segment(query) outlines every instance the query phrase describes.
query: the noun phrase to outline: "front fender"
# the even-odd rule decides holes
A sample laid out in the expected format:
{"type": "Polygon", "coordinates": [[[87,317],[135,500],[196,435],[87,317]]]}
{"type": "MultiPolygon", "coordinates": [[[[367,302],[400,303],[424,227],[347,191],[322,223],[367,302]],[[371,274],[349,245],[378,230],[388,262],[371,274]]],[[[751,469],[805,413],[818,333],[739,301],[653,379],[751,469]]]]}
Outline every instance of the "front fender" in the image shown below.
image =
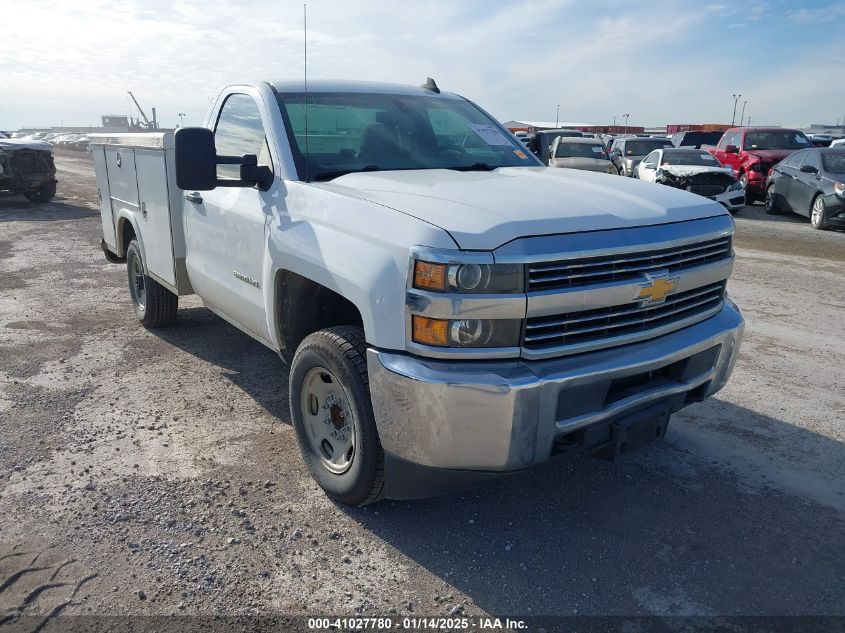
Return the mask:
{"type": "Polygon", "coordinates": [[[380,348],[398,350],[405,349],[405,297],[411,247],[416,245],[456,249],[457,245],[444,230],[413,217],[383,206],[340,193],[323,189],[318,185],[295,181],[287,183],[286,204],[272,210],[269,222],[264,287],[268,328],[274,343],[281,347],[277,328],[278,306],[275,281],[280,273],[290,271],[326,287],[352,302],[361,314],[367,342],[380,348]]]}

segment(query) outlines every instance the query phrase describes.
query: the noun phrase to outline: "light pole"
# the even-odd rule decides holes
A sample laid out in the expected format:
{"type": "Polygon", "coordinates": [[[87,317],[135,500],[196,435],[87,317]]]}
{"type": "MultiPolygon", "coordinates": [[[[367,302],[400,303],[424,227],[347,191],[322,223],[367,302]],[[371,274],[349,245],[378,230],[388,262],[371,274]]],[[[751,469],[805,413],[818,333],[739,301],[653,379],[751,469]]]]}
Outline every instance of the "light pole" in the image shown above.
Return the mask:
{"type": "Polygon", "coordinates": [[[739,94],[733,94],[732,96],[734,99],[734,106],[731,125],[733,126],[735,123],[735,118],[737,103],[739,99],[743,95],[739,94]]]}
{"type": "Polygon", "coordinates": [[[628,113],[620,115],[625,118],[625,123],[624,130],[623,134],[627,134],[628,120],[630,114],[628,113]]]}
{"type": "Polygon", "coordinates": [[[747,100],[745,100],[742,107],[740,121],[740,126],[744,125],[743,124],[744,117],[747,100]]]}
{"type": "Polygon", "coordinates": [[[183,124],[183,118],[185,115],[185,113],[180,113],[182,112],[178,113],[179,121],[179,127],[181,128],[183,124]]]}
{"type": "Polygon", "coordinates": [[[559,110],[560,106],[558,103],[556,110],[556,123],[555,128],[558,128],[559,124],[559,110]]]}

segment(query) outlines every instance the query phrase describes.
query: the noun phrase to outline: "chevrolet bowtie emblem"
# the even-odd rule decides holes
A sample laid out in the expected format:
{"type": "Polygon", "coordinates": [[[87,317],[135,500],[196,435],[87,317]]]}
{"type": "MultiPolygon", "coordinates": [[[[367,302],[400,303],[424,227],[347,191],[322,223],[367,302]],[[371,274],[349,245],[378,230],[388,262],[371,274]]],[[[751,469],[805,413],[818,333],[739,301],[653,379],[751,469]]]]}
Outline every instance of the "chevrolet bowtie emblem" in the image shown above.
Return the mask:
{"type": "Polygon", "coordinates": [[[640,288],[635,300],[647,301],[652,303],[664,300],[666,296],[675,291],[678,285],[679,278],[655,277],[650,277],[647,283],[640,288]]]}

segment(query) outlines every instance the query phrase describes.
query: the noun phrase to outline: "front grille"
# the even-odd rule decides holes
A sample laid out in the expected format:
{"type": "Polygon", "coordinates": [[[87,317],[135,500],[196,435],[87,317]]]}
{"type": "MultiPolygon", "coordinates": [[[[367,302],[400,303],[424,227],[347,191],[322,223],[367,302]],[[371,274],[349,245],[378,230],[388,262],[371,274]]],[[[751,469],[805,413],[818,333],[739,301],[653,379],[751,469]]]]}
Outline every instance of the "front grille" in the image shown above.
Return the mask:
{"type": "Polygon", "coordinates": [[[729,258],[731,257],[731,237],[723,237],[707,241],[668,248],[614,255],[590,257],[534,264],[529,266],[529,291],[552,290],[614,281],[641,280],[644,273],[659,271],[678,272],[704,264],[729,258]]]}
{"type": "Polygon", "coordinates": [[[13,169],[23,176],[47,174],[51,174],[50,164],[48,160],[49,153],[26,149],[20,149],[11,154],[10,163],[13,169]]]}
{"type": "Polygon", "coordinates": [[[692,317],[703,315],[719,306],[724,298],[726,284],[725,280],[719,282],[671,295],[663,302],[657,305],[643,305],[636,303],[555,315],[529,318],[527,322],[523,344],[527,350],[536,350],[590,342],[612,337],[641,333],[692,317]]]}
{"type": "Polygon", "coordinates": [[[726,187],[722,185],[708,184],[704,184],[700,185],[691,185],[686,189],[690,192],[703,196],[715,196],[724,193],[726,187]]]}

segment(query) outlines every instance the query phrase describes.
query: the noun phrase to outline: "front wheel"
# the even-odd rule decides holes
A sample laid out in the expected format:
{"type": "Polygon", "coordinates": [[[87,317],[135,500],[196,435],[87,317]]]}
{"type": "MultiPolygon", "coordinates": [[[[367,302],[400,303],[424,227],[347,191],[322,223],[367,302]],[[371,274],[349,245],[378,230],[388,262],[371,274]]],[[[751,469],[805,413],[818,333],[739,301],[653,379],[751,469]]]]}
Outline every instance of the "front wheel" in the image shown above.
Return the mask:
{"type": "Polygon", "coordinates": [[[770,215],[774,215],[779,213],[779,207],[777,202],[775,190],[774,185],[770,185],[766,190],[765,199],[765,212],[770,215]]]}
{"type": "Polygon", "coordinates": [[[129,289],[136,317],[141,324],[149,328],[163,327],[172,323],[175,319],[178,306],[178,296],[147,275],[140,248],[136,240],[132,240],[126,251],[126,258],[129,289]]]}
{"type": "Polygon", "coordinates": [[[378,434],[371,403],[366,362],[366,346],[362,327],[338,326],[321,330],[306,337],[299,346],[291,364],[289,383],[289,400],[291,417],[303,459],[311,475],[329,496],[344,504],[361,506],[380,500],[384,493],[384,456],[378,434]]]}
{"type": "Polygon", "coordinates": [[[824,200],[821,194],[817,194],[813,200],[811,206],[811,211],[810,215],[811,225],[814,229],[823,230],[827,229],[828,225],[825,215],[825,211],[824,200]]]}

